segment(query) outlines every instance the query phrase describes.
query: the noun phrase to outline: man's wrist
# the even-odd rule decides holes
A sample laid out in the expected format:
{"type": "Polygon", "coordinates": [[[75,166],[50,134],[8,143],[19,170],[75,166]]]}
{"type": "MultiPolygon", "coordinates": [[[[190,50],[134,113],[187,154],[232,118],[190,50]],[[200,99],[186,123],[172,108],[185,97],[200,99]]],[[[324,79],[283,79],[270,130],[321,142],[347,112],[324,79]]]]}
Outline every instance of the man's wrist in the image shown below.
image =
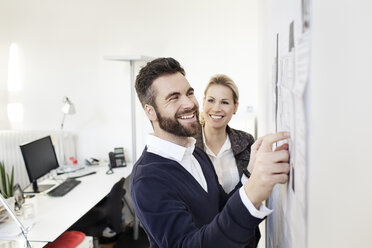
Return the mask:
{"type": "Polygon", "coordinates": [[[249,188],[250,188],[249,183],[250,185],[250,181],[249,181],[242,187],[244,187],[244,191],[246,195],[250,201],[254,206],[257,209],[259,209],[262,203],[262,201],[261,201],[255,197],[254,196],[249,188]]]}
{"type": "Polygon", "coordinates": [[[258,207],[254,206],[250,200],[247,196],[244,190],[244,188],[240,188],[239,190],[239,194],[242,201],[245,206],[252,216],[253,216],[260,219],[266,218],[265,217],[273,212],[271,210],[267,208],[262,204],[258,207]]]}

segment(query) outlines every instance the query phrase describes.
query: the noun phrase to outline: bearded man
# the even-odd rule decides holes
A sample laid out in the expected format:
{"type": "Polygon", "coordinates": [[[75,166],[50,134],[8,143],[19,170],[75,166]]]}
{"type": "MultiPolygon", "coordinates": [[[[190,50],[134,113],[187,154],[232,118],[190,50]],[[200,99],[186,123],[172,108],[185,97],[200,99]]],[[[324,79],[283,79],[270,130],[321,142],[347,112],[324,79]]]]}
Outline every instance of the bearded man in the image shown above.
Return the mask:
{"type": "Polygon", "coordinates": [[[261,203],[268,198],[275,184],[280,183],[286,183],[288,179],[289,165],[288,145],[285,144],[273,151],[272,147],[273,143],[288,138],[289,134],[285,132],[268,135],[258,140],[252,147],[251,161],[255,164],[249,180],[243,180],[228,196],[224,191],[219,183],[211,161],[207,155],[200,149],[195,147],[195,141],[192,137],[200,127],[198,119],[198,103],[194,95],[194,90],[185,77],[185,71],[174,58],[159,58],[150,62],[140,70],[135,85],[138,97],[154,129],[154,134],[149,135],[147,143],[143,153],[134,166],[131,178],[131,195],[136,213],[147,234],[152,248],[161,247],[165,248],[184,247],[196,248],[200,247],[226,248],[245,247],[255,232],[255,228],[271,211],[261,203]]]}

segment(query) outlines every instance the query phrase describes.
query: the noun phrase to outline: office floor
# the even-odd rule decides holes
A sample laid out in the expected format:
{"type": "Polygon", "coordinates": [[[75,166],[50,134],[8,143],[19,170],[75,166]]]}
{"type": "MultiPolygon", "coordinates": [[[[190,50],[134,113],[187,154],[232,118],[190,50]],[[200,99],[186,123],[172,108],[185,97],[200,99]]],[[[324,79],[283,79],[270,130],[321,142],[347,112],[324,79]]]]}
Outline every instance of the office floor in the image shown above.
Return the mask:
{"type": "Polygon", "coordinates": [[[105,244],[100,244],[100,248],[113,248],[113,247],[115,244],[115,242],[111,243],[105,244]]]}
{"type": "Polygon", "coordinates": [[[133,240],[133,230],[131,229],[120,234],[116,241],[108,243],[100,243],[101,248],[149,248],[149,243],[146,235],[142,228],[140,228],[139,231],[139,236],[138,240],[133,240]]]}

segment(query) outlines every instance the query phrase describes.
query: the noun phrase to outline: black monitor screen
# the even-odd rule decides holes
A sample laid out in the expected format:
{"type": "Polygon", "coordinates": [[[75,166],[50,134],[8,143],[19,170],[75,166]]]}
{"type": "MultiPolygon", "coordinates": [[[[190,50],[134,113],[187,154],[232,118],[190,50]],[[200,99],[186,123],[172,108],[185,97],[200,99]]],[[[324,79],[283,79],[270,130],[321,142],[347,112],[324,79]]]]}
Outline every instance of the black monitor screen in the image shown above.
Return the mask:
{"type": "Polygon", "coordinates": [[[58,168],[59,165],[57,159],[54,148],[52,144],[50,136],[45,137],[26,144],[20,146],[23,157],[26,167],[29,178],[31,182],[37,181],[36,180],[49,172],[50,170],[58,168]]]}

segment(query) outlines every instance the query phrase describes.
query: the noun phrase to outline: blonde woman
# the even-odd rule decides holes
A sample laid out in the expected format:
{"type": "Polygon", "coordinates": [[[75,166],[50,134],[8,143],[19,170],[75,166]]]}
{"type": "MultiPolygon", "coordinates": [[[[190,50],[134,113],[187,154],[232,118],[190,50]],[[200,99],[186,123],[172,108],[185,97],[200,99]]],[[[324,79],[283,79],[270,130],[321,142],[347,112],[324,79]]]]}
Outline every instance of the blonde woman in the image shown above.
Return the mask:
{"type": "MultiPolygon", "coordinates": [[[[231,193],[238,185],[244,173],[249,178],[251,167],[248,171],[248,166],[250,159],[251,151],[251,147],[255,141],[252,135],[243,131],[233,129],[228,126],[229,122],[238,109],[239,101],[239,93],[236,84],[227,75],[217,75],[211,78],[204,92],[203,105],[203,110],[201,114],[201,118],[202,131],[197,134],[196,139],[196,145],[202,149],[207,153],[213,164],[220,183],[226,193],[231,193]]],[[[258,227],[255,234],[247,247],[256,247],[261,236],[258,227]]]]}

